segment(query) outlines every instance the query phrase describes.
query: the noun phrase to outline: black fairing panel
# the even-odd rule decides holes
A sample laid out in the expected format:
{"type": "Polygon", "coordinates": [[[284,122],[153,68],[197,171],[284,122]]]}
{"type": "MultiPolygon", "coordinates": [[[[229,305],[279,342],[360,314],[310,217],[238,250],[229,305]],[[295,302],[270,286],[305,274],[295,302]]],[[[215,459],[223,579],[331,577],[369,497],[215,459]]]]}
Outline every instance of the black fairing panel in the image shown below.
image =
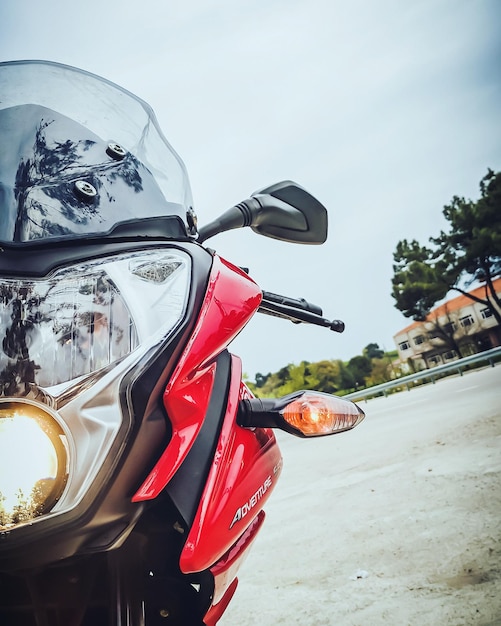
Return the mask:
{"type": "Polygon", "coordinates": [[[218,356],[214,385],[205,420],[199,434],[182,465],[167,486],[166,490],[182,516],[187,527],[191,526],[195,517],[208,473],[214,458],[214,454],[227,406],[232,361],[229,353],[225,351],[218,356]],[[185,487],[190,484],[189,490],[185,487]]]}

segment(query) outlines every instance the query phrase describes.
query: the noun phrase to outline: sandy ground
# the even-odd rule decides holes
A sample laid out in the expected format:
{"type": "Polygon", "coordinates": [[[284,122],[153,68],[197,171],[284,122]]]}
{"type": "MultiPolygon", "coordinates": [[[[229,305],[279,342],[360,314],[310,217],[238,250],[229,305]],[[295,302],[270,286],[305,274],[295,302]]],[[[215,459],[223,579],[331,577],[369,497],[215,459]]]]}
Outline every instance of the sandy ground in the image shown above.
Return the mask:
{"type": "Polygon", "coordinates": [[[240,573],[240,585],[220,626],[334,625],[353,626],[501,625],[501,366],[496,366],[361,404],[368,417],[355,430],[332,437],[305,441],[278,433],[285,464],[282,477],[266,508],[268,519],[240,573]]]}

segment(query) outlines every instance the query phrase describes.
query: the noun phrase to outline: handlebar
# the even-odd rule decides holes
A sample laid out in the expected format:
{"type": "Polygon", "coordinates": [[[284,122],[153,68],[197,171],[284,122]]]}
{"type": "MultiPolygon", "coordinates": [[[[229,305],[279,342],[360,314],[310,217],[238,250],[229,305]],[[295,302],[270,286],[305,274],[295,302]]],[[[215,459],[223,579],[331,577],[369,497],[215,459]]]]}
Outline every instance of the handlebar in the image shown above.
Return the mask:
{"type": "Polygon", "coordinates": [[[295,323],[308,323],[328,328],[335,332],[342,333],[345,328],[345,324],[340,320],[329,320],[323,317],[323,312],[320,306],[307,302],[304,298],[296,299],[280,295],[265,291],[263,291],[263,298],[258,310],[259,312],[289,320],[295,323]]]}

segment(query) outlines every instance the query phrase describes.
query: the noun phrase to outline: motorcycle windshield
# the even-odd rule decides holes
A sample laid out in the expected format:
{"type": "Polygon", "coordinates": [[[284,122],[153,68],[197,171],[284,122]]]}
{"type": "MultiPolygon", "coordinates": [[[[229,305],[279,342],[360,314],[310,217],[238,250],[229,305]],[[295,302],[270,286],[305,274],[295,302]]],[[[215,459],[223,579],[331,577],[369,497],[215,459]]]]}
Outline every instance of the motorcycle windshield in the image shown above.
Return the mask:
{"type": "Polygon", "coordinates": [[[190,187],[184,164],[162,134],[151,107],[134,95],[106,80],[81,70],[54,63],[39,61],[17,61],[0,64],[0,228],[0,244],[32,244],[50,239],[87,238],[120,236],[137,237],[151,236],[181,239],[194,234],[194,220],[190,187]]]}

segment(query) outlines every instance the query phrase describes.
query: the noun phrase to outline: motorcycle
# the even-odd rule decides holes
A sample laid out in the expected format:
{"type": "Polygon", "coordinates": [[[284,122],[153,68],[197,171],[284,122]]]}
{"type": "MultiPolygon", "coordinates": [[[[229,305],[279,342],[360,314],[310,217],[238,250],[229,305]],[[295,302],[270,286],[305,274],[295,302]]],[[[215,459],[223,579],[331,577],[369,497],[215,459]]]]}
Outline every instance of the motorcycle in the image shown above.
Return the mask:
{"type": "Polygon", "coordinates": [[[293,181],[283,181],[256,192],[204,227],[198,227],[185,165],[162,134],[152,109],[136,96],[106,80],[76,68],[44,61],[0,62],[0,290],[0,624],[11,626],[95,626],[216,625],[238,586],[238,570],[265,521],[264,507],[280,476],[283,461],[273,429],[308,438],[350,430],[364,418],[364,412],[351,401],[306,389],[281,398],[257,398],[242,379],[242,362],[228,347],[256,312],[343,332],[343,322],[324,318],[321,308],[306,301],[263,291],[246,271],[220,256],[205,242],[225,230],[249,227],[258,234],[289,242],[320,245],[327,237],[327,210],[317,199],[293,181]]]}

